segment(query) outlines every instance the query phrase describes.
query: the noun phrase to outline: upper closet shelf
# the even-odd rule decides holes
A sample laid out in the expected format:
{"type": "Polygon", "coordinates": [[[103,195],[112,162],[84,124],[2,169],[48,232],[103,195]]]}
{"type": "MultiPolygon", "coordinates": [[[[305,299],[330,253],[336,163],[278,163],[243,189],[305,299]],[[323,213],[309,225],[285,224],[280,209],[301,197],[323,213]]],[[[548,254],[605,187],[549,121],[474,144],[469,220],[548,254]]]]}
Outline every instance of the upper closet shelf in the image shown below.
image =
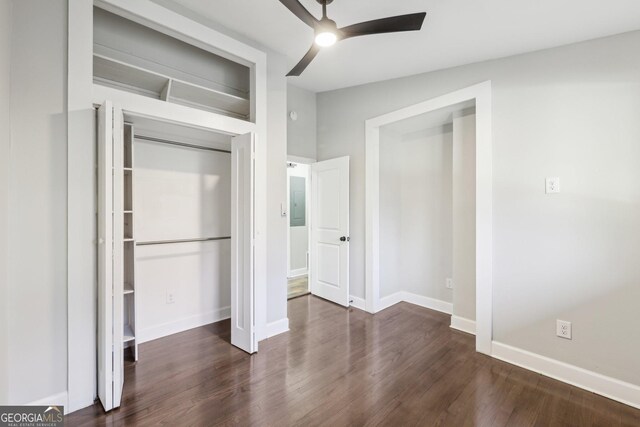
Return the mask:
{"type": "Polygon", "coordinates": [[[222,114],[247,121],[250,117],[250,100],[241,97],[201,86],[170,77],[135,66],[98,54],[93,54],[94,83],[173,103],[222,114]]]}

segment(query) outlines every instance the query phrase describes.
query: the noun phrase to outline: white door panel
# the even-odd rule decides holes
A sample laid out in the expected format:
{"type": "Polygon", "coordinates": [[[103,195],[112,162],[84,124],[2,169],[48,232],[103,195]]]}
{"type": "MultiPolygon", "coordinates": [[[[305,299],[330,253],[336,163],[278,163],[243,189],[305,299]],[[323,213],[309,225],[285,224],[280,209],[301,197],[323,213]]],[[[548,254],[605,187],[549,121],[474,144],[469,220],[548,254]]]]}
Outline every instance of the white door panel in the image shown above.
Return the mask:
{"type": "Polygon", "coordinates": [[[254,226],[253,222],[254,200],[254,152],[255,146],[253,134],[245,134],[233,138],[232,145],[232,197],[231,284],[231,343],[245,351],[251,354],[257,351],[257,344],[255,334],[254,299],[254,226]]]}
{"type": "Polygon", "coordinates": [[[124,194],[123,171],[123,141],[124,127],[122,110],[108,101],[98,109],[98,203],[98,395],[105,412],[120,406],[124,381],[123,314],[124,297],[123,292],[124,270],[123,254],[124,222],[123,214],[124,194]]]}
{"type": "Polygon", "coordinates": [[[112,355],[113,341],[113,306],[112,291],[113,271],[112,267],[113,251],[113,220],[112,215],[113,207],[112,188],[113,184],[112,175],[113,153],[113,107],[110,101],[98,108],[98,163],[99,167],[98,216],[98,396],[106,412],[113,408],[113,359],[112,355]]]}
{"type": "Polygon", "coordinates": [[[344,306],[349,306],[349,157],[343,157],[316,163],[311,165],[311,196],[312,200],[311,209],[310,276],[311,292],[315,295],[344,306]]]}
{"type": "Polygon", "coordinates": [[[113,408],[120,407],[121,400],[124,383],[124,262],[124,119],[122,109],[114,104],[113,115],[113,248],[113,280],[112,284],[113,306],[113,408]]]}

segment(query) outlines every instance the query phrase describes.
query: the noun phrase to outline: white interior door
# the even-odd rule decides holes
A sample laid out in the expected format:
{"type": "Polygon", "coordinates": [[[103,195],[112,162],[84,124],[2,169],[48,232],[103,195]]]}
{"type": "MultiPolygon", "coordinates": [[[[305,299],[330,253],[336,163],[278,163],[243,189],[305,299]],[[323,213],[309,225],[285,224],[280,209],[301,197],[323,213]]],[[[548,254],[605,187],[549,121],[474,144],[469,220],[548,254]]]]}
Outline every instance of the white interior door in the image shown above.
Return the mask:
{"type": "Polygon", "coordinates": [[[349,307],[349,157],[343,157],[311,164],[311,228],[310,251],[310,284],[312,294],[344,306],[349,307]]]}
{"type": "Polygon", "coordinates": [[[231,271],[231,343],[250,354],[256,352],[258,348],[256,340],[254,302],[255,295],[254,282],[254,225],[253,221],[254,203],[254,154],[255,148],[254,135],[250,133],[234,137],[232,143],[232,208],[231,271]]]}
{"type": "Polygon", "coordinates": [[[123,237],[123,147],[123,112],[108,101],[98,109],[98,160],[99,170],[98,185],[98,319],[98,396],[106,412],[120,405],[124,379],[123,370],[123,263],[122,259],[123,237]]]}

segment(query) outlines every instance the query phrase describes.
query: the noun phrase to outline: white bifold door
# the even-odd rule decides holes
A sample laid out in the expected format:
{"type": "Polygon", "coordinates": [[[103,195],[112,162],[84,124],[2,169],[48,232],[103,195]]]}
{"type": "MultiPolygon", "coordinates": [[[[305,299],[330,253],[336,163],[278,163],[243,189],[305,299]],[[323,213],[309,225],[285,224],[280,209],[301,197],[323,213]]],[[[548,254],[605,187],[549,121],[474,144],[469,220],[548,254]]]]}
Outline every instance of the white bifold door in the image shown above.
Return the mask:
{"type": "Polygon", "coordinates": [[[311,164],[311,226],[310,249],[310,289],[312,294],[346,307],[350,306],[349,286],[349,157],[343,157],[311,164]]]}
{"type": "Polygon", "coordinates": [[[254,289],[254,210],[255,194],[254,190],[255,164],[254,158],[255,148],[255,138],[253,134],[246,134],[232,138],[232,200],[231,204],[232,212],[231,223],[232,227],[231,260],[231,343],[236,346],[251,354],[257,351],[257,344],[255,332],[254,289]]]}
{"type": "Polygon", "coordinates": [[[123,223],[123,162],[122,158],[124,127],[122,110],[107,101],[98,110],[98,195],[98,395],[105,411],[119,407],[124,383],[123,294],[124,289],[123,278],[124,271],[122,250],[124,235],[122,231],[123,223]]]}
{"type": "MultiPolygon", "coordinates": [[[[124,247],[136,246],[132,238],[126,239],[124,230],[125,216],[131,214],[127,205],[133,203],[129,199],[125,202],[125,180],[134,175],[135,165],[125,165],[124,152],[125,126],[122,108],[107,101],[98,110],[98,222],[98,390],[98,396],[106,412],[120,406],[124,382],[124,358],[125,342],[135,338],[125,334],[125,281],[132,267],[125,268],[124,247]]],[[[249,353],[257,352],[254,307],[254,199],[254,134],[246,134],[232,138],[232,199],[230,203],[232,214],[231,245],[231,343],[249,353]]]]}

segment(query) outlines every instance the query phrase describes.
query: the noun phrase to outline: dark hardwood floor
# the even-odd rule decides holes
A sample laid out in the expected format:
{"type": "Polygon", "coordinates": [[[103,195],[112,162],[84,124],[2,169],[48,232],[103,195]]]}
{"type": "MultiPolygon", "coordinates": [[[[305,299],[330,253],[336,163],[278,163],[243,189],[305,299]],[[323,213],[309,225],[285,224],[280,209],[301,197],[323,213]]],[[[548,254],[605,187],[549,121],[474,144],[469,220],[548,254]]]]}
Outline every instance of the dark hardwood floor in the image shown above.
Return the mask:
{"type": "Polygon", "coordinates": [[[261,342],[259,354],[249,356],[229,344],[229,322],[222,322],[142,344],[138,363],[127,365],[122,407],[105,415],[99,403],[66,417],[66,425],[158,425],[178,426],[237,425],[276,426],[416,425],[427,426],[640,426],[640,411],[585,391],[474,352],[474,337],[449,329],[450,316],[405,303],[400,303],[373,316],[356,309],[348,310],[311,296],[289,300],[290,332],[261,342]]]}

